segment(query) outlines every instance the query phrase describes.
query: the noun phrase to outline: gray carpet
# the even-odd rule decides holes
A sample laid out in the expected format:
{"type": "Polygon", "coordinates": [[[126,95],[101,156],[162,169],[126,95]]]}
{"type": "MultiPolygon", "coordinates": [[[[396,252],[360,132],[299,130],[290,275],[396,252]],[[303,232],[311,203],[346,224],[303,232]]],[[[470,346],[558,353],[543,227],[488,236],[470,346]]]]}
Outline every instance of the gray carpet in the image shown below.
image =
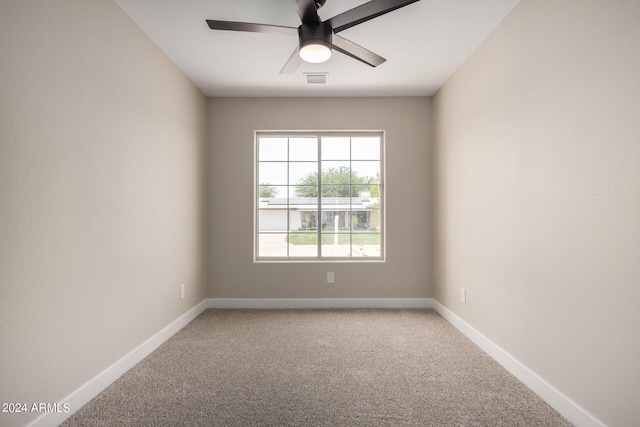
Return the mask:
{"type": "Polygon", "coordinates": [[[567,426],[572,425],[432,310],[341,309],[337,310],[207,310],[67,420],[64,426],[99,426],[124,425],[147,426],[567,426]]]}

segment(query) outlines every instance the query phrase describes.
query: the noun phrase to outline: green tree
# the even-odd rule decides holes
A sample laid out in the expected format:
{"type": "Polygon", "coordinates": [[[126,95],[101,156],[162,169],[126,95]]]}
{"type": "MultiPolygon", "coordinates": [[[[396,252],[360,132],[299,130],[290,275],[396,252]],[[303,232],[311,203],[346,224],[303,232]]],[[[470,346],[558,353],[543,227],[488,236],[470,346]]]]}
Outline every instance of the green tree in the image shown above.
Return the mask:
{"type": "MultiPolygon", "coordinates": [[[[343,166],[330,168],[322,173],[322,187],[323,197],[357,197],[364,186],[377,184],[376,178],[370,177],[361,177],[355,172],[352,174],[349,167],[343,166]]],[[[312,172],[297,181],[294,194],[298,197],[317,197],[318,193],[317,189],[318,177],[317,172],[312,172]]]]}
{"type": "Polygon", "coordinates": [[[274,198],[276,195],[278,191],[276,187],[272,186],[267,183],[264,183],[259,185],[259,197],[262,198],[274,198]]]}

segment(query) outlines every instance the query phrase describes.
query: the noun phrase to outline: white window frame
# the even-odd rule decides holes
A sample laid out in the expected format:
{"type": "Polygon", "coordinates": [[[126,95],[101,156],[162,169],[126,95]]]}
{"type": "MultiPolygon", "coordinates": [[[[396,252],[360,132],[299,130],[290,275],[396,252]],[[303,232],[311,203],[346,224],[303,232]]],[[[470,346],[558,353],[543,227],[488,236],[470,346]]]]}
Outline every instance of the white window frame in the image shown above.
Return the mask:
{"type": "MultiPolygon", "coordinates": [[[[278,131],[261,130],[254,132],[254,225],[253,254],[254,262],[280,262],[288,263],[311,262],[348,262],[352,263],[367,262],[385,262],[386,221],[385,184],[385,130],[309,131],[278,131]],[[310,136],[318,138],[318,174],[317,221],[320,221],[322,204],[320,194],[322,185],[321,178],[322,161],[321,156],[321,137],[358,137],[375,136],[380,138],[379,180],[380,250],[380,256],[322,256],[322,234],[321,227],[317,226],[318,244],[317,256],[310,257],[292,256],[287,252],[287,256],[259,256],[259,237],[261,233],[268,234],[259,230],[259,212],[260,204],[259,191],[261,183],[259,181],[259,137],[281,137],[285,138],[310,136]]],[[[289,205],[287,201],[287,235],[291,234],[289,223],[289,205]]],[[[350,241],[353,235],[358,234],[349,230],[350,241]]],[[[295,186],[292,182],[287,182],[287,186],[295,186]]],[[[349,161],[358,161],[351,158],[351,153],[349,161]]],[[[287,163],[291,162],[287,158],[287,163]]]]}

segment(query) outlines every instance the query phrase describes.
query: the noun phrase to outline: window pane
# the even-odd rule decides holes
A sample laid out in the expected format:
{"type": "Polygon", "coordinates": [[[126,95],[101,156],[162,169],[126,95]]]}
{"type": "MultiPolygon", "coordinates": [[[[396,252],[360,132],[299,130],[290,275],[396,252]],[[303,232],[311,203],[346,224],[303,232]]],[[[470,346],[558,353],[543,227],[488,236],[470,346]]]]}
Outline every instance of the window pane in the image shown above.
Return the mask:
{"type": "Polygon", "coordinates": [[[307,206],[309,207],[292,210],[290,212],[290,217],[289,226],[291,231],[313,231],[317,230],[318,222],[317,217],[317,213],[314,206],[307,206]]]}
{"type": "Polygon", "coordinates": [[[287,142],[288,138],[274,137],[259,137],[259,161],[286,161],[288,157],[287,152],[287,142]]]}
{"type": "Polygon", "coordinates": [[[289,161],[317,161],[318,153],[317,138],[313,137],[296,137],[294,138],[290,138],[289,149],[289,161]]]}
{"type": "Polygon", "coordinates": [[[272,231],[287,232],[287,209],[259,209],[258,212],[259,217],[258,219],[259,227],[258,229],[260,232],[265,231],[272,231]]]}
{"type": "Polygon", "coordinates": [[[321,210],[321,233],[350,233],[350,216],[348,210],[334,211],[336,210],[321,210]]]}
{"type": "Polygon", "coordinates": [[[351,140],[351,160],[380,160],[380,138],[376,136],[377,137],[353,137],[351,140]]]}
{"type": "Polygon", "coordinates": [[[350,160],[350,137],[323,137],[321,140],[321,160],[350,160]]]}
{"type": "Polygon", "coordinates": [[[288,163],[284,162],[260,162],[258,168],[258,182],[262,185],[287,185],[287,169],[288,163]]]}
{"type": "Polygon", "coordinates": [[[289,255],[293,257],[318,257],[318,238],[317,233],[291,233],[289,236],[289,255]]]}
{"type": "Polygon", "coordinates": [[[316,204],[300,204],[294,208],[289,210],[289,230],[293,232],[304,231],[308,231],[311,229],[317,229],[317,216],[316,212],[317,206],[316,204]]]}
{"type": "Polygon", "coordinates": [[[367,183],[373,180],[379,180],[380,172],[380,162],[376,161],[352,161],[351,164],[353,174],[352,175],[352,183],[355,184],[367,183]]]}
{"type": "Polygon", "coordinates": [[[261,257],[287,257],[287,234],[282,234],[260,233],[258,236],[258,255],[261,257]]]}
{"type": "Polygon", "coordinates": [[[356,232],[360,232],[369,230],[371,226],[371,211],[367,210],[367,209],[360,206],[354,206],[353,210],[351,213],[351,227],[352,231],[356,232]]]}
{"type": "Polygon", "coordinates": [[[350,234],[338,234],[328,233],[326,234],[322,234],[322,257],[346,257],[350,256],[351,249],[350,240],[350,234]]]}
{"type": "Polygon", "coordinates": [[[321,163],[321,176],[322,184],[350,184],[350,163],[347,161],[326,161],[321,163]]]}
{"type": "Polygon", "coordinates": [[[303,185],[317,185],[317,162],[289,162],[289,182],[292,184],[303,185]]]}
{"type": "Polygon", "coordinates": [[[331,232],[338,231],[339,224],[338,211],[328,211],[322,210],[320,219],[321,221],[321,228],[322,232],[331,232]]]}
{"type": "Polygon", "coordinates": [[[355,233],[352,236],[352,257],[365,257],[367,256],[376,257],[381,257],[381,235],[378,233],[367,233],[363,234],[355,233]]]}

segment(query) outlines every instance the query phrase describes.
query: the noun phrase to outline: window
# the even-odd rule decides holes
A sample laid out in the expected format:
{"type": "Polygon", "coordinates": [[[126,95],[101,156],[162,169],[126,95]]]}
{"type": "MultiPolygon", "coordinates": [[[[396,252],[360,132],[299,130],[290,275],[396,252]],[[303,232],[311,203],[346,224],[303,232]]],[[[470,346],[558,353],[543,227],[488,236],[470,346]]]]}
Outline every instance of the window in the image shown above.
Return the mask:
{"type": "Polygon", "coordinates": [[[255,258],[260,261],[297,260],[382,260],[384,255],[383,162],[383,132],[352,132],[294,133],[280,134],[256,132],[256,195],[255,258]]]}

